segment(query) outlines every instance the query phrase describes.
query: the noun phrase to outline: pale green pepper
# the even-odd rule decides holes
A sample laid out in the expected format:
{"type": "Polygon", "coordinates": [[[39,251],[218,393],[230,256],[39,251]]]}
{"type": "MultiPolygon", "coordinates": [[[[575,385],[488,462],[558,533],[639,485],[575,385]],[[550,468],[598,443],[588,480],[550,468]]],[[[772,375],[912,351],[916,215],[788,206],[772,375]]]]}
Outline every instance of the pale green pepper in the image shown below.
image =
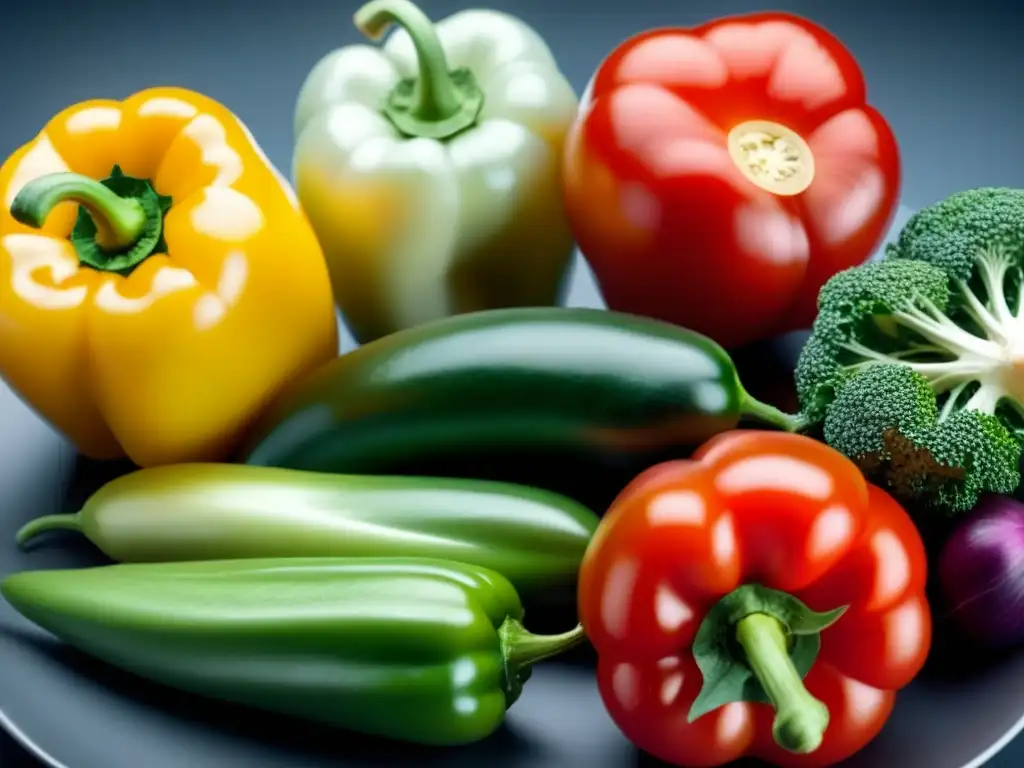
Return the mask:
{"type": "Polygon", "coordinates": [[[293,171],[297,192],[325,251],[337,302],[354,337],[364,343],[400,330],[454,314],[494,308],[559,304],[573,249],[573,239],[562,201],[561,164],[563,140],[578,110],[578,99],[542,38],[522,21],[495,10],[466,10],[434,24],[409,0],[374,0],[355,13],[355,24],[368,38],[376,40],[393,24],[400,26],[380,48],[357,44],[330,52],[312,70],[302,88],[296,109],[293,171]]]}

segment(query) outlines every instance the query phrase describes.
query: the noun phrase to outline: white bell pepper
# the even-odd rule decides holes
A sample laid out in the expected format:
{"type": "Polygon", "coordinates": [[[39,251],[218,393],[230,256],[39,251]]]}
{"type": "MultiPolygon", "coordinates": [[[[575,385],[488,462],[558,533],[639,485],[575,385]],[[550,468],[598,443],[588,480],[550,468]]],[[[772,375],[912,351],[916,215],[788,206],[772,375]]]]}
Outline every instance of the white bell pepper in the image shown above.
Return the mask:
{"type": "Polygon", "coordinates": [[[408,0],[373,0],[355,14],[355,24],[368,38],[378,41],[390,26],[399,25],[382,46],[355,45],[334,50],[318,62],[304,82],[296,108],[293,171],[298,194],[325,251],[339,308],[355,338],[363,343],[399,330],[453,314],[502,307],[558,304],[573,252],[573,239],[562,201],[561,169],[563,140],[578,110],[578,100],[541,37],[521,20],[494,10],[465,10],[434,24],[408,0]]]}

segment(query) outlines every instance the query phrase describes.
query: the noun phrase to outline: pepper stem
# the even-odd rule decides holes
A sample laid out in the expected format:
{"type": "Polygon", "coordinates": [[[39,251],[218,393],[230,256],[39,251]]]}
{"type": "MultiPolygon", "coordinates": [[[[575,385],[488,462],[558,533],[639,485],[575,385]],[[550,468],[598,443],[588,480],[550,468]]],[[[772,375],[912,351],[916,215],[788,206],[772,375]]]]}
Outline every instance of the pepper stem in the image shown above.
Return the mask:
{"type": "Polygon", "coordinates": [[[163,236],[163,219],[172,202],[169,197],[159,195],[147,180],[125,176],[118,166],[114,166],[109,177],[101,181],[73,173],[54,173],[37,178],[25,184],[12,202],[10,210],[14,219],[28,226],[41,228],[54,208],[63,202],[74,202],[80,205],[78,217],[69,238],[82,264],[101,271],[127,273],[153,253],[167,251],[163,236]]]}
{"type": "Polygon", "coordinates": [[[827,709],[806,690],[802,681],[812,668],[821,647],[821,633],[844,616],[847,605],[823,612],[813,610],[793,595],[758,584],[743,584],[720,599],[706,614],[695,636],[691,651],[703,678],[701,690],[692,703],[688,717],[689,723],[728,703],[741,701],[773,704],[776,711],[773,733],[778,744],[789,751],[806,754],[819,747],[830,718],[827,709]]]}
{"type": "Polygon", "coordinates": [[[794,433],[800,432],[808,426],[808,422],[804,414],[789,414],[769,404],[755,398],[741,388],[741,412],[746,416],[776,427],[784,431],[794,433]]]}
{"type": "Polygon", "coordinates": [[[96,242],[107,250],[118,250],[130,247],[138,241],[145,229],[147,217],[139,200],[121,198],[101,182],[75,173],[54,173],[32,180],[22,188],[11,204],[11,216],[21,223],[34,228],[41,228],[54,208],[63,202],[72,201],[81,205],[89,212],[96,226],[96,242]]]}
{"type": "Polygon", "coordinates": [[[528,631],[521,622],[510,617],[502,623],[498,630],[499,640],[505,664],[505,687],[506,699],[509,706],[518,698],[534,664],[562,654],[583,643],[587,639],[581,624],[570,631],[554,635],[536,635],[528,631]]]}
{"type": "Polygon", "coordinates": [[[407,32],[417,56],[418,76],[399,82],[389,96],[384,107],[384,113],[406,136],[445,139],[475,124],[483,103],[483,95],[470,71],[464,68],[450,71],[445,53],[433,24],[423,11],[409,0],[372,0],[354,14],[354,25],[370,39],[379,40],[392,24],[398,24],[407,32]]]}
{"type": "Polygon", "coordinates": [[[499,631],[502,641],[506,662],[517,667],[530,666],[552,657],[559,655],[581,644],[586,638],[581,624],[566,633],[551,635],[536,635],[529,632],[519,621],[509,618],[502,625],[499,631]]]}
{"type": "Polygon", "coordinates": [[[81,520],[79,514],[59,514],[39,517],[25,524],[16,534],[15,538],[18,546],[24,548],[34,539],[44,533],[56,530],[65,530],[81,532],[81,520]]]}
{"type": "Polygon", "coordinates": [[[815,751],[820,745],[829,722],[828,708],[808,692],[788,653],[786,632],[781,622],[768,614],[757,613],[740,620],[736,626],[736,640],[745,652],[747,663],[776,710],[773,726],[773,736],[781,747],[797,754],[807,754],[815,751]]]}

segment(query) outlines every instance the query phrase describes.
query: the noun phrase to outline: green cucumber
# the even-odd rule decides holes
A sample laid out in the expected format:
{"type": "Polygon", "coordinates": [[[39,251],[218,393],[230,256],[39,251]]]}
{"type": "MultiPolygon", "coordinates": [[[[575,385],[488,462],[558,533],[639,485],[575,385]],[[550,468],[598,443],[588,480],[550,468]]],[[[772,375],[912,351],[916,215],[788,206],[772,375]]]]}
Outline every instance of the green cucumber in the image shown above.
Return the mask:
{"type": "Polygon", "coordinates": [[[630,477],[658,460],[683,456],[710,437],[737,426],[747,416],[786,429],[795,429],[799,420],[753,398],[744,390],[732,360],[722,347],[700,334],[656,320],[594,309],[517,308],[458,315],[379,339],[337,358],[281,395],[251,431],[240,459],[246,463],[323,472],[425,474],[483,478],[529,484],[568,494],[600,511],[630,477]]]}

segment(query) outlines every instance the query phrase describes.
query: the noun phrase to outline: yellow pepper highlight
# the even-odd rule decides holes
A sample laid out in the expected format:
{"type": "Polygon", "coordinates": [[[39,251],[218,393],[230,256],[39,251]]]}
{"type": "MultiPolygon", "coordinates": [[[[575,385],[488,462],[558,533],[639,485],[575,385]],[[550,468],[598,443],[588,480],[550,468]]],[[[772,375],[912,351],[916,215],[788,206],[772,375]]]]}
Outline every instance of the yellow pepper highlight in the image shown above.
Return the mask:
{"type": "Polygon", "coordinates": [[[182,89],[151,89],[122,101],[96,100],[75,105],[56,115],[34,139],[16,151],[0,169],[0,377],[24,400],[91,459],[129,458],[139,466],[226,459],[251,421],[284,385],[337,355],[337,330],[330,279],[319,243],[290,186],[272,166],[242,123],[226,108],[205,96],[182,89]]]}

